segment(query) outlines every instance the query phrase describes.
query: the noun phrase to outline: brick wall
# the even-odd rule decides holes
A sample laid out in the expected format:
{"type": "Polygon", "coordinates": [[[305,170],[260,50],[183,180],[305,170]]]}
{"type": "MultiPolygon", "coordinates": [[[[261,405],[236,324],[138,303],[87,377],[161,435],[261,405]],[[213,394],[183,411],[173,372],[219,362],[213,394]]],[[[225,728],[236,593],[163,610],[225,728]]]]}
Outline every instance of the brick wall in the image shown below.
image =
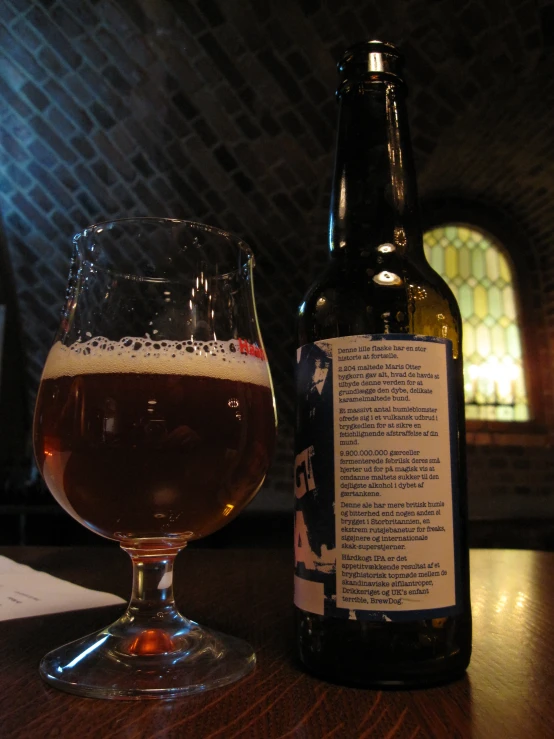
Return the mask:
{"type": "MultiPolygon", "coordinates": [[[[531,313],[525,320],[541,327],[540,342],[529,350],[542,356],[536,370],[547,427],[554,428],[553,385],[549,371],[554,344],[554,247],[553,234],[554,151],[553,14],[550,3],[532,0],[413,1],[396,3],[310,0],[140,0],[40,0],[4,0],[0,25],[0,207],[16,277],[29,372],[29,393],[34,396],[41,367],[56,324],[65,282],[72,234],[91,222],[124,216],[152,214],[199,219],[238,233],[250,243],[257,256],[256,284],[260,318],[276,383],[281,425],[279,449],[269,484],[258,505],[289,507],[291,447],[294,312],[308,283],[326,258],[325,236],[336,112],[334,100],[336,58],[354,40],[379,37],[400,44],[407,58],[412,130],[423,199],[442,195],[472,199],[508,214],[527,237],[531,313]]],[[[546,439],[528,455],[519,444],[470,449],[472,500],[492,502],[474,507],[474,516],[493,516],[495,500],[503,499],[503,509],[517,511],[518,496],[536,497],[538,509],[551,511],[553,497],[545,493],[552,479],[546,439]],[[486,478],[492,459],[511,464],[514,474],[493,491],[486,478]],[[516,479],[515,458],[531,460],[534,472],[516,479]]]]}

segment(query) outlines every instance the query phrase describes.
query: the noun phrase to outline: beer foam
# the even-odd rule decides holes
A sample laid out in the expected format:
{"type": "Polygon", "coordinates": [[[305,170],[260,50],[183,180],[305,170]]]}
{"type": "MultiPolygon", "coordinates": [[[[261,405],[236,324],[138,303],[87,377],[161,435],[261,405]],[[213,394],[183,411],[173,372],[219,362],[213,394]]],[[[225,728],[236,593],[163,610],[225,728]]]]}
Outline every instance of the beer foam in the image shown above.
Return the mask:
{"type": "Polygon", "coordinates": [[[175,341],[164,340],[158,341],[147,338],[126,337],[117,342],[101,337],[95,337],[83,342],[76,342],[68,347],[57,341],[50,350],[43,372],[43,379],[52,379],[90,374],[130,373],[137,374],[161,374],[199,376],[240,381],[270,387],[268,364],[262,351],[242,340],[200,342],[195,340],[175,341]]]}

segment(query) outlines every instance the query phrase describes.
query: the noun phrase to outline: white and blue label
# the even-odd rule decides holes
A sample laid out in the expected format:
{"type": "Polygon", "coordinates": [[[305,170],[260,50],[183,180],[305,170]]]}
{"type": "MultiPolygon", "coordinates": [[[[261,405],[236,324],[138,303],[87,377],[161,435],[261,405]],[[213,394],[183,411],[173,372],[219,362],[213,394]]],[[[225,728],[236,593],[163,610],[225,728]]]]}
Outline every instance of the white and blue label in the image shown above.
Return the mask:
{"type": "Polygon", "coordinates": [[[346,336],[301,346],[297,355],[297,423],[295,478],[295,603],[299,608],[315,614],[354,619],[392,621],[437,618],[457,613],[459,598],[457,515],[458,483],[455,391],[451,341],[403,334],[346,336]]]}

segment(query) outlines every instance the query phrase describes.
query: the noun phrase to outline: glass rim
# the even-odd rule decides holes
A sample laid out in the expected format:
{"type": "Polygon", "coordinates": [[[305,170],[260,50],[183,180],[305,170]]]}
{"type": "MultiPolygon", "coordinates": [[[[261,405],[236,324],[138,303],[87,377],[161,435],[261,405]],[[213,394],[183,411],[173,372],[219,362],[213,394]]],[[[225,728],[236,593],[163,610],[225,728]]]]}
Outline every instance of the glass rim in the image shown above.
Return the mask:
{"type": "MultiPolygon", "coordinates": [[[[244,266],[251,270],[255,267],[255,257],[251,248],[239,235],[212,225],[187,219],[151,216],[117,218],[90,224],[80,231],[73,235],[72,242],[82,262],[106,273],[123,277],[131,277],[135,280],[159,283],[174,282],[181,282],[170,277],[150,276],[134,276],[116,269],[101,267],[94,261],[87,259],[81,248],[83,244],[83,240],[95,234],[100,234],[102,229],[116,225],[149,223],[164,226],[176,225],[188,227],[192,231],[200,231],[220,237],[236,247],[245,257],[244,266]]],[[[240,269],[234,269],[218,276],[221,277],[240,271],[240,269]]]]}

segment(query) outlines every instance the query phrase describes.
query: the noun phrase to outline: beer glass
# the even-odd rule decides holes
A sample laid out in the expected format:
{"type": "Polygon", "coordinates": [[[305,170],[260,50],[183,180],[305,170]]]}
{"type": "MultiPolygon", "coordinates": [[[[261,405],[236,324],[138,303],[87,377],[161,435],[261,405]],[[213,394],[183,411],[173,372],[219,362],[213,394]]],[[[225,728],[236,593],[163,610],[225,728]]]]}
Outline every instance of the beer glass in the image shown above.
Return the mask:
{"type": "Polygon", "coordinates": [[[258,325],[253,292],[253,255],[245,243],[228,233],[196,222],[141,217],[94,225],[74,237],[74,251],[60,327],[45,364],[38,395],[34,423],[34,445],[37,464],[52,494],[67,512],[92,531],[118,542],[133,560],[133,591],[126,613],[109,627],[51,652],[41,661],[40,673],[47,682],[71,693],[104,698],[168,698],[225,685],[248,673],[255,665],[255,653],[247,643],[202,627],[181,615],[175,605],[172,587],[174,557],[190,541],[208,535],[232,520],[254,496],[266,477],[275,440],[276,420],[270,373],[258,325]]]}

